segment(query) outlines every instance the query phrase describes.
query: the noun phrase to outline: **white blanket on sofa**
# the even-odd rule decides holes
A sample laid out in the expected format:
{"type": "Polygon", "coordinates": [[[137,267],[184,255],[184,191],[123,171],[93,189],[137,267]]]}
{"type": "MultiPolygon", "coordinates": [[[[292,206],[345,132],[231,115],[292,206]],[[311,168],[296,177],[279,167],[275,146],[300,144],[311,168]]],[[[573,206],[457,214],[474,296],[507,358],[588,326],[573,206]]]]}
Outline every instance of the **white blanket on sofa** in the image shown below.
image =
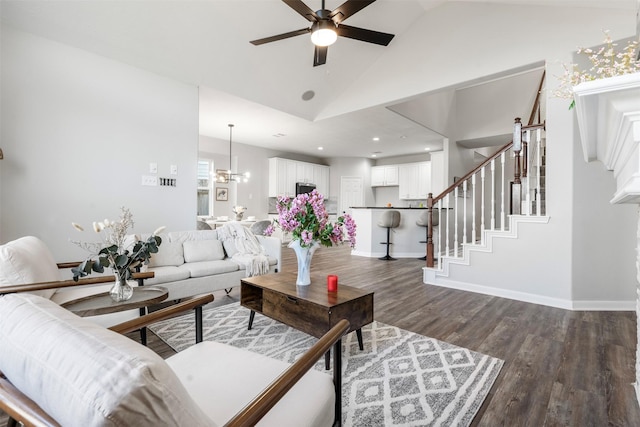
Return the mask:
{"type": "Polygon", "coordinates": [[[248,277],[257,276],[269,273],[269,262],[260,243],[252,232],[238,222],[231,222],[217,229],[219,239],[223,242],[233,242],[237,252],[230,257],[246,266],[246,273],[248,277]]]}

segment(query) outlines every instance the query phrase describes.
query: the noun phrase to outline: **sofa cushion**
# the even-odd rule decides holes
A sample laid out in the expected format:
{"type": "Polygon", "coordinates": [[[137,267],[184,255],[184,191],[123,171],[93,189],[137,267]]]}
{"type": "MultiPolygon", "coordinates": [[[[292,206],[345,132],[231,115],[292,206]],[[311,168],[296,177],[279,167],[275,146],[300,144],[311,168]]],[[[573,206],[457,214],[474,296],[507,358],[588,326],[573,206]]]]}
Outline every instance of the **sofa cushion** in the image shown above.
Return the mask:
{"type": "Polygon", "coordinates": [[[238,271],[239,267],[238,263],[230,260],[219,260],[215,261],[208,261],[188,263],[183,266],[188,269],[191,277],[200,277],[238,271]]]}
{"type": "MultiPolygon", "coordinates": [[[[204,341],[168,358],[166,361],[178,376],[189,393],[196,402],[215,423],[223,424],[244,407],[290,365],[266,356],[216,342],[204,341]],[[215,365],[225,369],[211,369],[211,360],[215,360],[215,365]],[[224,384],[224,387],[210,387],[214,384],[224,384]]],[[[335,395],[332,377],[328,374],[311,369],[294,386],[264,417],[256,426],[301,427],[332,426],[335,412],[335,395]]]]}
{"type": "MultiPolygon", "coordinates": [[[[17,285],[42,282],[57,281],[61,279],[58,267],[51,253],[43,242],[35,236],[26,236],[0,246],[0,287],[4,285],[17,285]]],[[[50,290],[32,292],[49,299],[54,293],[55,289],[50,290]]]]}
{"type": "MultiPolygon", "coordinates": [[[[248,263],[246,261],[239,258],[236,258],[232,260],[237,263],[238,263],[241,269],[246,269],[248,263]]],[[[270,266],[273,266],[277,264],[277,260],[276,258],[271,256],[267,256],[268,261],[270,266]]]]}
{"type": "Polygon", "coordinates": [[[222,244],[223,243],[217,240],[188,240],[183,243],[184,253],[184,259],[186,263],[196,262],[222,260],[225,256],[222,244]]]}
{"type": "Polygon", "coordinates": [[[209,426],[213,423],[197,406],[168,365],[154,352],[130,339],[77,316],[50,301],[34,295],[22,294],[10,294],[0,298],[0,340],[3,349],[0,353],[0,369],[13,384],[64,426],[115,426],[134,425],[209,426]]]}
{"type": "Polygon", "coordinates": [[[172,242],[165,236],[161,236],[162,242],[158,248],[158,252],[152,255],[147,266],[149,267],[170,266],[180,266],[185,262],[184,258],[183,245],[179,242],[172,242]]]}
{"type": "Polygon", "coordinates": [[[186,263],[178,267],[172,266],[157,267],[153,268],[144,270],[154,272],[154,277],[149,279],[144,280],[145,285],[157,285],[165,283],[183,280],[190,278],[190,272],[188,268],[186,263]]]}

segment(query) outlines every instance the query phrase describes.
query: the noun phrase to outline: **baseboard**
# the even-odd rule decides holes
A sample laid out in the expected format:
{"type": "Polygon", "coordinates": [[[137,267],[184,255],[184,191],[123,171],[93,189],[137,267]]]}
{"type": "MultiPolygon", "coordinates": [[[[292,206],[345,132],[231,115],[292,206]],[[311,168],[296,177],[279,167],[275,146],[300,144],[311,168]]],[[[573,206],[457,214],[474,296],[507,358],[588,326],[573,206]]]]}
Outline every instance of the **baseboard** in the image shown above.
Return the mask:
{"type": "MultiPolygon", "coordinates": [[[[350,255],[358,256],[374,258],[379,258],[385,256],[387,252],[368,252],[362,251],[352,250],[350,255]]],[[[397,253],[391,252],[390,255],[391,257],[400,259],[401,258],[419,258],[425,256],[425,254],[416,252],[416,253],[411,252],[407,253],[403,252],[401,253],[397,253]]]]}
{"type": "Polygon", "coordinates": [[[592,301],[573,301],[573,310],[580,311],[635,311],[637,303],[636,301],[592,301]]]}
{"type": "Polygon", "coordinates": [[[636,311],[636,301],[578,301],[568,300],[523,292],[468,283],[448,280],[439,283],[427,282],[425,279],[432,276],[429,269],[423,268],[423,280],[425,284],[466,291],[515,300],[530,303],[548,306],[575,311],[636,311]]]}

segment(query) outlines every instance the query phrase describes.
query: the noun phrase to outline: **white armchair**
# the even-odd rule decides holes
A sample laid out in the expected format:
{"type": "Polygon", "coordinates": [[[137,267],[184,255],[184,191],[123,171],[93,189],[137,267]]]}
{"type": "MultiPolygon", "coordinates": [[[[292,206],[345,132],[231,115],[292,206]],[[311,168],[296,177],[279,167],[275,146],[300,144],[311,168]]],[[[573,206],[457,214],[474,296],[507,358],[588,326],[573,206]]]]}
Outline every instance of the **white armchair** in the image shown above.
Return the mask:
{"type": "MultiPolygon", "coordinates": [[[[80,262],[64,263],[56,263],[53,256],[43,241],[33,236],[26,236],[0,246],[0,294],[16,292],[29,292],[51,300],[60,304],[82,297],[108,291],[114,283],[114,276],[98,276],[80,279],[77,281],[61,279],[61,270],[68,269],[77,266],[80,262]]],[[[140,311],[134,310],[91,317],[91,320],[104,326],[110,326],[138,316],[140,311]]],[[[140,280],[154,277],[154,273],[138,273],[133,277],[140,280]]]]}
{"type": "Polygon", "coordinates": [[[334,351],[334,383],[328,374],[310,368],[332,347],[339,348],[341,338],[349,328],[348,321],[342,320],[292,365],[244,350],[213,342],[198,343],[165,361],[147,348],[117,333],[124,333],[174,315],[181,308],[194,308],[213,300],[213,295],[202,296],[113,327],[109,330],[77,316],[44,298],[23,293],[0,296],[0,408],[9,414],[12,420],[35,426],[181,426],[254,426],[301,427],[341,425],[341,413],[335,393],[341,393],[340,364],[341,351],[334,351]]]}

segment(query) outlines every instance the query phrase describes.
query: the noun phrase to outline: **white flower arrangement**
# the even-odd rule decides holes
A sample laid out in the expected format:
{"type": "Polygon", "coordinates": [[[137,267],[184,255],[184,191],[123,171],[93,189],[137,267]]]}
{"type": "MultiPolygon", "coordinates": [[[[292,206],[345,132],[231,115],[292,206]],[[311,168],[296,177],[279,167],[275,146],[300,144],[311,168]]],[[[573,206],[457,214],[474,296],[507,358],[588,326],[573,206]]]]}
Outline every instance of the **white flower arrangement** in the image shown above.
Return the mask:
{"type": "Polygon", "coordinates": [[[565,71],[562,76],[557,76],[560,81],[560,85],[556,90],[552,92],[552,96],[568,99],[572,99],[569,109],[575,106],[573,87],[581,83],[611,77],[640,72],[640,62],[636,58],[638,46],[638,41],[632,41],[628,42],[626,47],[620,51],[616,50],[617,44],[613,42],[608,31],[604,31],[605,34],[604,45],[596,50],[589,48],[579,48],[577,53],[587,55],[592,66],[587,70],[580,70],[577,64],[563,64],[565,71]]]}
{"type": "MultiPolygon", "coordinates": [[[[145,241],[128,238],[128,231],[134,224],[132,215],[128,208],[121,207],[122,214],[119,221],[113,221],[106,219],[101,222],[93,222],[93,230],[102,237],[102,242],[91,242],[71,241],[75,244],[88,252],[90,256],[77,267],[72,268],[73,280],[77,280],[94,272],[102,273],[105,267],[113,269],[115,274],[124,280],[130,279],[135,268],[143,264],[147,264],[152,254],[157,252],[162,240],[159,236],[166,227],[160,227],[145,241]]],[[[73,221],[72,226],[78,231],[83,232],[84,228],[73,221]]]]}

